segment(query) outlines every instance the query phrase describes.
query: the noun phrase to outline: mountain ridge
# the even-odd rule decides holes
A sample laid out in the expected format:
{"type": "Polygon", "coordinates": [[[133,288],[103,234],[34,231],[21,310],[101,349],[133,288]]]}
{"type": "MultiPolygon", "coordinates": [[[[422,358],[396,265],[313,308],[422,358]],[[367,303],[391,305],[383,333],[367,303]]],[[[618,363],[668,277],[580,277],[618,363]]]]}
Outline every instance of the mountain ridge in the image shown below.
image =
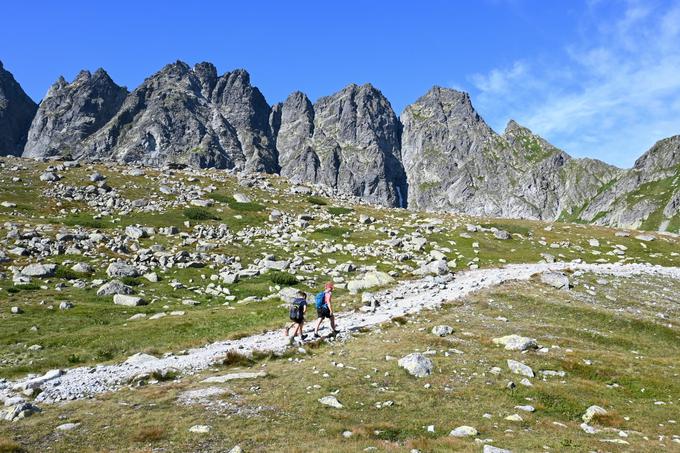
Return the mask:
{"type": "MultiPolygon", "coordinates": [[[[476,111],[468,93],[435,85],[397,116],[386,97],[370,83],[350,85],[313,103],[303,92],[295,91],[284,101],[270,106],[245,69],[236,69],[219,76],[213,63],[201,62],[192,67],[179,60],[152,74],[131,92],[115,83],[104,70],[82,71],[70,83],[60,76],[34,111],[29,127],[12,125],[0,111],[0,140],[13,141],[14,146],[4,145],[4,154],[20,154],[16,144],[25,143],[22,156],[33,158],[61,157],[90,160],[99,159],[158,166],[171,163],[200,167],[214,167],[249,172],[279,173],[298,183],[322,184],[378,204],[416,209],[450,211],[482,216],[574,221],[644,229],[680,229],[679,136],[662,139],[640,157],[632,169],[620,169],[593,158],[576,159],[512,119],[501,134],[493,130],[476,111]]],[[[23,91],[0,63],[5,82],[19,98],[23,91]]]]}

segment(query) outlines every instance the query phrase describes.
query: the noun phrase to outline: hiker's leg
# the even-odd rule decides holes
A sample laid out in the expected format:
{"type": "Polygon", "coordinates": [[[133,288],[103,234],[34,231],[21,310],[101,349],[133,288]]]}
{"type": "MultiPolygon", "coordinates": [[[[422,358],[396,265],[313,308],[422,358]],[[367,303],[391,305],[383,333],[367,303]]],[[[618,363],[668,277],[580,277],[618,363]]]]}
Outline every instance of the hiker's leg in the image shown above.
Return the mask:
{"type": "Polygon", "coordinates": [[[323,317],[319,317],[317,323],[315,327],[315,334],[319,335],[318,334],[318,331],[320,327],[321,323],[322,323],[324,318],[323,317]]]}
{"type": "Polygon", "coordinates": [[[331,327],[333,331],[336,331],[335,317],[333,314],[330,318],[331,327]]]}

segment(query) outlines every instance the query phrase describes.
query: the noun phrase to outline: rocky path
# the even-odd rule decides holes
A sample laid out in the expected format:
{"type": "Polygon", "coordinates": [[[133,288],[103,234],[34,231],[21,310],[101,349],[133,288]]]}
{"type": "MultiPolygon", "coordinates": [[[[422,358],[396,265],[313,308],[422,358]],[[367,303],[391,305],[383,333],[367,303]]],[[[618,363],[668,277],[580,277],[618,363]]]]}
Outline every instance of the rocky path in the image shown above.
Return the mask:
{"type": "MultiPolygon", "coordinates": [[[[131,357],[124,363],[73,368],[64,372],[52,371],[41,377],[26,378],[18,381],[5,383],[5,391],[0,384],[0,397],[8,398],[11,394],[32,388],[39,388],[43,391],[37,396],[36,401],[49,402],[89,398],[102,392],[113,391],[127,385],[137,376],[170,369],[186,374],[191,374],[208,368],[231,350],[246,354],[256,351],[282,352],[290,345],[280,329],[231,341],[221,341],[188,351],[182,355],[167,354],[162,359],[140,354],[131,357]]],[[[513,280],[528,280],[533,274],[548,271],[560,271],[565,269],[624,277],[643,274],[663,276],[680,279],[680,268],[633,264],[537,263],[533,264],[509,265],[503,268],[481,269],[462,272],[446,283],[438,283],[430,277],[421,280],[405,282],[376,294],[380,306],[373,312],[346,312],[337,314],[338,325],[341,331],[346,332],[379,324],[402,315],[416,313],[424,309],[434,308],[446,301],[463,298],[473,292],[513,280]]],[[[304,330],[311,334],[311,325],[304,330]]],[[[285,320],[282,316],[282,327],[285,320]]]]}

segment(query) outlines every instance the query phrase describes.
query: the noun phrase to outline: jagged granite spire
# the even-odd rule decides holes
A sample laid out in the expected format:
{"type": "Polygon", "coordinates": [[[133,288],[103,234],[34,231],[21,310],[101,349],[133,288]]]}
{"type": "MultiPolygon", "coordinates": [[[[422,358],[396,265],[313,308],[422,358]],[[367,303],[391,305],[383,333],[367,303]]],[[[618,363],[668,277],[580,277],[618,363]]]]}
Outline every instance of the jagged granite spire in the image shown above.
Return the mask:
{"type": "Polygon", "coordinates": [[[0,60],[0,155],[21,155],[27,138],[29,127],[37,109],[37,104],[26,94],[10,72],[4,69],[4,66],[0,60]]]}
{"type": "Polygon", "coordinates": [[[70,84],[61,76],[52,86],[41,103],[31,125],[23,156],[32,158],[59,155],[65,156],[82,152],[82,142],[108,122],[119,109],[128,93],[126,88],[118,86],[101,67],[93,74],[85,70],[81,71],[70,84]]]}

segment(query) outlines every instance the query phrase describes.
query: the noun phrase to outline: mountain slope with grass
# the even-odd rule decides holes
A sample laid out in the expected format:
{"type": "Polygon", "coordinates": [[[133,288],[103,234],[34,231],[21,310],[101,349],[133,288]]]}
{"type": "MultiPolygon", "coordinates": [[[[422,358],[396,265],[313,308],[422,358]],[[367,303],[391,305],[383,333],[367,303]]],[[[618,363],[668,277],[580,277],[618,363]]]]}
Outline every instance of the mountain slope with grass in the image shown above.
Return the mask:
{"type": "Polygon", "coordinates": [[[293,183],[282,176],[208,169],[149,168],[109,163],[45,162],[8,157],[0,161],[0,395],[0,447],[6,451],[310,451],[480,451],[491,446],[517,452],[539,450],[673,451],[680,441],[674,408],[680,401],[677,375],[680,239],[675,235],[570,223],[507,219],[387,208],[318,185],[293,183]],[[311,336],[316,317],[312,304],[307,315],[307,339],[289,341],[283,336],[290,300],[301,289],[312,298],[329,279],[335,283],[334,302],[340,334],[330,336],[327,321],[318,340],[311,336]]]}

